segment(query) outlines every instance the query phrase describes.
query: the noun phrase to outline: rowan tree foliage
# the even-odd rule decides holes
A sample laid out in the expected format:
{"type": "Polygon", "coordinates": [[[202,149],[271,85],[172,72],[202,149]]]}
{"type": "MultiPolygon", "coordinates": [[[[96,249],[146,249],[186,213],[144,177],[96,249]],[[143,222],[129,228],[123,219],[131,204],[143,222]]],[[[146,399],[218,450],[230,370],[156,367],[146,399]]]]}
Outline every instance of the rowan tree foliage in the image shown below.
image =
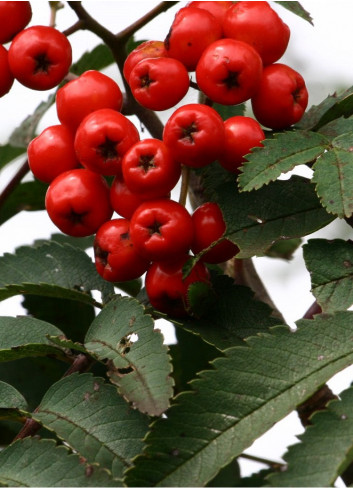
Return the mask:
{"type": "MultiPolygon", "coordinates": [[[[210,147],[193,165],[181,164],[180,206],[189,198],[192,212],[207,201],[219,206],[226,231],[206,248],[179,260],[173,247],[168,265],[154,264],[142,245],[144,263],[137,278],[121,281],[99,273],[91,254],[96,232],[69,235],[60,229],[50,240],[36,240],[0,257],[0,301],[20,294],[28,315],[0,318],[0,486],[163,487],[332,486],[338,477],[351,486],[353,457],[352,388],[348,388],[337,398],[326,385],[328,380],[353,363],[353,292],[353,244],[339,235],[332,240],[306,238],[337,219],[352,224],[353,204],[353,88],[329,95],[319,105],[311,106],[294,123],[280,122],[273,128],[263,125],[263,142],[254,146],[237,171],[230,171],[215,158],[219,149],[210,147]],[[287,324],[266,291],[252,263],[252,257],[270,256],[274,260],[289,260],[295,251],[303,254],[316,301],[293,330],[287,324]],[[269,460],[267,453],[257,459],[268,467],[248,478],[241,475],[238,463],[247,447],[292,411],[297,411],[305,429],[297,444],[289,447],[282,464],[269,460]],[[149,266],[168,270],[181,262],[185,290],[177,297],[178,308],[169,295],[155,306],[143,276],[149,266]],[[235,255],[225,262],[207,263],[203,258],[226,237],[235,255]],[[156,322],[162,318],[174,325],[177,342],[167,346],[156,322]],[[295,174],[295,168],[305,165],[312,170],[311,178],[295,174]],[[278,177],[293,170],[289,179],[278,177]]],[[[208,94],[204,74],[210,61],[203,59],[198,81],[194,74],[195,66],[162,54],[172,43],[172,30],[158,46],[158,68],[174,74],[165,82],[169,90],[159,91],[157,108],[133,91],[123,74],[127,56],[140,45],[135,33],[179,2],[163,2],[119,33],[111,32],[91,16],[89,2],[50,2],[53,26],[58,8],[73,9],[78,21],[61,33],[67,38],[84,29],[100,40],[95,48],[70,65],[69,71],[31,115],[27,117],[0,149],[0,169],[22,157],[23,163],[0,194],[0,224],[26,209],[30,221],[31,211],[45,210],[49,183],[35,177],[23,179],[29,172],[27,146],[38,134],[38,124],[55,102],[59,90],[91,69],[99,72],[114,64],[122,75],[121,98],[114,109],[128,119],[138,120],[141,140],[151,138],[163,141],[164,126],[159,114],[171,92],[174,106],[181,107],[187,90],[194,90],[194,104],[201,104],[209,114],[216,112],[214,127],[233,116],[253,116],[248,101],[230,102],[214,90],[214,101],[208,94]],[[176,96],[173,78],[180,76],[184,84],[176,96]]],[[[311,24],[311,17],[298,2],[276,2],[311,24]]],[[[231,72],[225,82],[229,90],[242,84],[239,73],[231,72]]],[[[262,59],[252,46],[245,49],[256,58],[253,71],[258,78],[262,59]]],[[[151,79],[136,70],[134,84],[152,85],[151,79]]],[[[48,61],[43,53],[37,61],[36,71],[48,72],[48,61]]],[[[106,266],[107,254],[99,243],[95,248],[96,257],[106,266]]],[[[128,2],[110,2],[109,9],[129,9],[128,2]]],[[[108,189],[118,171],[101,176],[108,189]]],[[[23,74],[19,50],[12,63],[23,74]]],[[[11,78],[0,89],[11,98],[11,78]]],[[[182,228],[173,237],[173,246],[186,234],[182,228]]],[[[154,163],[145,157],[142,164],[146,174],[154,163]]],[[[161,222],[154,222],[151,234],[160,234],[161,222]]],[[[76,213],[70,220],[81,223],[83,217],[76,213]]],[[[261,118],[264,103],[254,105],[261,118]]],[[[115,151],[112,146],[104,147],[105,156],[115,151]]],[[[194,126],[184,137],[193,139],[194,126]]],[[[2,39],[9,51],[12,40],[2,39]]],[[[229,20],[226,37],[234,28],[229,20]]],[[[95,204],[103,206],[101,193],[95,204]]],[[[292,100],[299,101],[299,87],[292,100]]]]}

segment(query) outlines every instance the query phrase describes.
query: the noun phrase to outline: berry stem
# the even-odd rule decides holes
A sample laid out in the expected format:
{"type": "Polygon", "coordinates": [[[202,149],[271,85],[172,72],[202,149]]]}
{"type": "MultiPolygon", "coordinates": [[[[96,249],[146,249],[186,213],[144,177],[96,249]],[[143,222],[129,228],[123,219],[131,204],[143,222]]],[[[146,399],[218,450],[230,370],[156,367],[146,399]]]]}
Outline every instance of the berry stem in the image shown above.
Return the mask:
{"type": "Polygon", "coordinates": [[[190,177],[190,167],[186,166],[187,165],[182,165],[181,180],[181,185],[179,199],[179,203],[185,207],[186,205],[187,198],[188,194],[189,181],[190,177]]]}

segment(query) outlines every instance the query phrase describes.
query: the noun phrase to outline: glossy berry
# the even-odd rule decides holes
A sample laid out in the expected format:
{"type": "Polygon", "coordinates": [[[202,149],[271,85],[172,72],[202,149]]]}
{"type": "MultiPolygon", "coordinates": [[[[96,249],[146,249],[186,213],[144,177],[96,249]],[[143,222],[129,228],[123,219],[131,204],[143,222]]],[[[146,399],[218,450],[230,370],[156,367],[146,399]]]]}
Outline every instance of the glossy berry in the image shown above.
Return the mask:
{"type": "Polygon", "coordinates": [[[176,160],[185,165],[196,168],[199,168],[207,165],[219,158],[223,150],[225,139],[224,126],[222,118],[213,108],[203,104],[187,104],[180,107],[174,111],[167,121],[163,133],[163,141],[170,150],[176,160]]]}
{"type": "Polygon", "coordinates": [[[153,40],[148,40],[150,41],[145,41],[140,44],[132,51],[129,54],[126,58],[123,67],[123,75],[127,82],[129,82],[130,75],[133,68],[138,62],[146,58],[156,58],[168,56],[163,41],[153,40]]]}
{"type": "Polygon", "coordinates": [[[223,24],[227,10],[233,5],[233,1],[224,1],[200,0],[196,0],[188,3],[188,7],[195,7],[200,8],[206,10],[214,16],[218,21],[223,28],[223,24]]]}
{"type": "Polygon", "coordinates": [[[303,78],[300,73],[285,64],[275,63],[264,68],[262,79],[258,90],[251,100],[253,112],[256,118],[262,125],[275,130],[285,129],[298,122],[303,116],[308,103],[308,92],[303,78]]]}
{"type": "Polygon", "coordinates": [[[45,199],[45,203],[46,209],[50,218],[57,227],[64,233],[72,236],[79,237],[88,236],[94,234],[102,224],[111,218],[113,211],[110,204],[109,195],[109,188],[106,182],[102,176],[87,169],[76,169],[63,173],[54,179],[48,187],[45,199]]]}
{"type": "Polygon", "coordinates": [[[120,218],[105,222],[98,230],[95,237],[93,246],[95,258],[95,265],[98,272],[105,280],[112,282],[120,282],[132,280],[138,278],[146,272],[149,265],[149,261],[142,258],[136,251],[129,234],[130,222],[126,219],[120,218]]]}
{"type": "Polygon", "coordinates": [[[66,36],[56,29],[48,26],[36,25],[23,30],[12,40],[9,50],[9,60],[10,68],[14,76],[20,83],[29,88],[36,90],[47,90],[56,87],[64,78],[68,72],[71,65],[72,57],[71,45],[66,36]]]}
{"type": "Polygon", "coordinates": [[[239,173],[239,168],[246,160],[245,156],[250,153],[252,148],[263,146],[262,141],[266,138],[260,124],[256,120],[250,117],[240,116],[234,116],[229,118],[224,122],[225,132],[225,143],[223,155],[219,160],[219,163],[226,169],[231,172],[235,173],[239,173]]]}
{"type": "Polygon", "coordinates": [[[56,95],[56,107],[59,120],[74,132],[85,117],[96,110],[105,108],[109,108],[117,111],[121,111],[123,99],[122,93],[117,83],[110,77],[96,70],[88,70],[77,78],[69,82],[59,89],[56,95]]]}
{"type": "Polygon", "coordinates": [[[188,91],[190,83],[188,72],[182,63],[176,59],[163,57],[157,58],[147,58],[140,61],[135,65],[131,71],[129,78],[129,83],[131,91],[134,97],[142,106],[151,110],[160,111],[169,109],[181,101],[188,91]]]}
{"type": "Polygon", "coordinates": [[[254,95],[258,88],[261,80],[262,72],[262,61],[258,53],[253,47],[246,43],[233,39],[223,38],[213,43],[205,49],[196,67],[196,78],[198,86],[204,93],[208,97],[215,102],[226,105],[234,105],[242,103],[249,99],[254,95]]]}
{"type": "Polygon", "coordinates": [[[110,188],[110,201],[114,211],[122,217],[130,220],[134,212],[144,200],[140,195],[133,192],[127,187],[125,182],[121,174],[117,174],[114,178],[110,188]]]}
{"type": "Polygon", "coordinates": [[[62,173],[79,167],[79,161],[77,160],[74,148],[74,138],[71,131],[64,125],[58,124],[46,128],[35,138],[28,145],[27,151],[29,167],[36,178],[44,182],[49,183],[62,173]]]}
{"type": "Polygon", "coordinates": [[[148,138],[135,143],[125,154],[122,161],[122,172],[124,180],[128,188],[133,192],[139,195],[144,199],[153,199],[166,196],[176,186],[181,174],[181,164],[175,160],[172,153],[164,143],[160,140],[152,138],[148,138]]]}
{"type": "Polygon", "coordinates": [[[173,317],[184,317],[188,315],[188,298],[187,296],[190,285],[197,282],[210,283],[209,273],[205,265],[201,262],[197,262],[188,276],[183,280],[183,268],[185,264],[190,257],[187,255],[182,255],[165,262],[153,262],[148,269],[145,280],[146,293],[152,306],[159,311],[167,314],[173,317]]]}
{"type": "Polygon", "coordinates": [[[266,1],[240,1],[235,3],[227,10],[224,21],[223,26],[225,37],[231,38],[243,41],[251,45],[257,50],[261,57],[264,65],[270,64],[275,62],[285,53],[290,37],[290,32],[289,28],[266,1]]]}
{"type": "Polygon", "coordinates": [[[0,45],[0,71],[1,75],[0,80],[0,98],[9,92],[14,82],[14,77],[10,69],[8,58],[8,51],[4,46],[0,45]]]}
{"type": "Polygon", "coordinates": [[[131,219],[130,231],[132,240],[138,252],[147,259],[159,261],[171,259],[171,257],[182,254],[187,253],[190,248],[193,237],[193,226],[191,217],[188,211],[181,205],[177,202],[166,199],[160,199],[143,202],[135,211],[131,219]]]}
{"type": "Polygon", "coordinates": [[[87,168],[103,175],[118,175],[121,171],[121,165],[123,156],[129,148],[139,140],[139,135],[138,131],[132,122],[126,117],[119,112],[111,109],[100,109],[86,116],[79,126],[76,132],[74,145],[77,157],[81,164],[87,168]]]}
{"type": "Polygon", "coordinates": [[[219,22],[211,13],[206,10],[188,6],[180,9],[176,14],[175,17],[165,41],[165,46],[169,56],[178,60],[183,63],[188,71],[194,71],[201,55],[207,46],[218,39],[222,37],[222,28],[219,22]]]}
{"type": "MultiPolygon", "coordinates": [[[[217,241],[222,237],[226,230],[226,225],[224,221],[223,216],[218,204],[210,202],[206,202],[197,208],[192,215],[194,230],[194,238],[191,250],[195,255],[208,248],[213,242],[217,241]]],[[[237,246],[227,239],[223,239],[202,255],[200,259],[207,263],[216,264],[224,262],[230,259],[240,251],[237,246]]]]}
{"type": "Polygon", "coordinates": [[[32,17],[32,9],[29,1],[0,1],[0,44],[4,44],[11,41],[13,37],[25,28],[29,23],[32,17]]]}

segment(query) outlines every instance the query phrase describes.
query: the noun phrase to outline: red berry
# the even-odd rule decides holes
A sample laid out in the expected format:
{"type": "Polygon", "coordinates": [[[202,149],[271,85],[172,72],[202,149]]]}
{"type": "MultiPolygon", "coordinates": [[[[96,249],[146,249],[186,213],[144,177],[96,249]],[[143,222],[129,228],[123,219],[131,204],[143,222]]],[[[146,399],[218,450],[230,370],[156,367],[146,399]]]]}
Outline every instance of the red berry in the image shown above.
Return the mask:
{"type": "Polygon", "coordinates": [[[133,68],[137,63],[143,59],[148,58],[155,58],[168,56],[163,41],[150,40],[141,43],[132,51],[128,55],[125,60],[123,68],[123,74],[127,82],[129,82],[130,75],[133,68]]]}
{"type": "Polygon", "coordinates": [[[32,11],[30,1],[0,1],[0,44],[4,44],[12,40],[14,36],[24,29],[29,23],[32,17],[32,11]]]}
{"type": "Polygon", "coordinates": [[[193,226],[191,217],[188,211],[181,205],[177,202],[167,199],[160,199],[143,202],[135,211],[131,219],[131,224],[130,228],[131,238],[138,252],[147,259],[161,261],[170,259],[176,255],[187,253],[189,251],[193,237],[193,226]]]}
{"type": "Polygon", "coordinates": [[[205,265],[201,262],[197,262],[188,276],[183,280],[183,268],[186,262],[190,257],[186,254],[166,262],[156,262],[152,263],[147,272],[145,280],[146,293],[152,306],[159,311],[175,317],[184,317],[188,315],[188,289],[190,285],[196,282],[210,283],[209,273],[205,265]]]}
{"type": "Polygon", "coordinates": [[[8,93],[12,86],[14,81],[14,77],[10,69],[8,58],[8,52],[6,48],[0,45],[0,70],[1,74],[0,83],[0,97],[1,97],[8,93]]]}
{"type": "Polygon", "coordinates": [[[134,144],[125,154],[122,161],[122,171],[123,177],[128,188],[133,192],[139,195],[144,199],[153,199],[166,196],[176,186],[181,174],[181,165],[173,158],[173,154],[163,142],[157,139],[149,138],[140,141],[134,144]]]}
{"type": "Polygon", "coordinates": [[[49,216],[55,225],[64,233],[73,236],[79,237],[88,236],[94,234],[102,224],[111,218],[113,211],[110,204],[109,197],[109,188],[103,177],[86,169],[75,169],[61,174],[52,181],[47,190],[45,201],[46,208],[49,216]]]}
{"type": "Polygon", "coordinates": [[[206,10],[188,6],[180,9],[176,14],[175,17],[165,41],[165,45],[168,55],[173,58],[177,59],[184,64],[188,71],[194,71],[201,55],[207,46],[218,39],[222,37],[222,28],[219,22],[211,13],[206,10]]]}
{"type": "Polygon", "coordinates": [[[65,126],[61,124],[50,126],[43,130],[41,134],[32,140],[29,144],[27,150],[29,167],[36,178],[44,182],[49,183],[62,173],[79,167],[79,161],[77,160],[74,148],[74,138],[71,131],[65,126]]]}
{"type": "Polygon", "coordinates": [[[103,175],[118,175],[121,171],[121,165],[123,156],[129,148],[139,140],[139,135],[138,131],[132,122],[126,117],[119,112],[112,109],[101,109],[91,113],[83,119],[76,132],[75,140],[74,144],[77,157],[81,164],[87,168],[103,175]]]}
{"type": "Polygon", "coordinates": [[[121,90],[115,81],[106,75],[96,70],[88,70],[81,75],[76,79],[69,82],[59,89],[56,95],[56,107],[58,117],[61,123],[67,125],[74,133],[84,117],[98,109],[109,108],[117,111],[121,111],[123,99],[121,90]]]}
{"type": "MultiPolygon", "coordinates": [[[[207,202],[197,208],[192,215],[194,230],[194,239],[191,249],[194,254],[197,254],[209,247],[213,242],[218,240],[222,237],[226,230],[226,225],[224,221],[222,213],[217,203],[207,202]]],[[[228,239],[224,239],[208,251],[202,255],[201,260],[207,263],[216,264],[224,262],[236,255],[239,251],[238,247],[228,239]]]]}
{"type": "Polygon", "coordinates": [[[221,156],[224,145],[225,137],[223,120],[216,110],[206,105],[200,104],[186,104],[175,110],[166,123],[163,134],[163,141],[170,150],[176,160],[183,164],[191,167],[198,168],[208,165],[221,156]]]}
{"type": "Polygon", "coordinates": [[[239,172],[239,168],[246,159],[245,156],[250,153],[252,148],[256,147],[263,146],[262,142],[265,138],[265,134],[260,125],[255,119],[243,116],[232,116],[224,122],[225,132],[225,143],[224,152],[219,162],[224,168],[231,172],[237,173],[239,172]]]}
{"type": "Polygon", "coordinates": [[[308,92],[303,77],[296,71],[287,65],[276,63],[265,67],[259,88],[257,92],[253,97],[251,101],[254,114],[259,123],[269,128],[278,130],[287,128],[296,123],[302,118],[308,103],[308,92]]]}
{"type": "Polygon", "coordinates": [[[146,272],[150,262],[141,257],[136,251],[129,234],[130,222],[126,219],[121,218],[111,220],[104,223],[98,230],[95,237],[94,244],[95,265],[98,272],[105,280],[112,282],[120,282],[137,279],[146,272]]]}
{"type": "Polygon", "coordinates": [[[214,16],[218,21],[222,27],[224,21],[225,15],[229,7],[233,5],[233,1],[223,1],[201,0],[191,1],[188,5],[190,7],[195,7],[200,8],[206,10],[214,16]]]}
{"type": "Polygon", "coordinates": [[[261,57],[264,65],[273,63],[279,59],[284,53],[287,47],[290,36],[290,31],[288,27],[271,7],[268,2],[262,1],[240,1],[233,4],[233,6],[227,10],[223,25],[225,37],[236,39],[247,43],[251,45],[257,50],[261,57]]]}
{"type": "Polygon", "coordinates": [[[196,79],[199,87],[212,101],[226,105],[235,105],[246,101],[252,97],[257,90],[261,80],[262,70],[262,61],[258,53],[253,47],[246,43],[232,39],[224,38],[213,43],[205,49],[196,67],[196,79]]]}
{"type": "Polygon", "coordinates": [[[9,60],[10,68],[14,76],[20,83],[29,88],[37,90],[47,90],[56,87],[64,78],[68,72],[71,65],[72,57],[71,45],[66,36],[53,27],[38,25],[23,29],[12,41],[9,50],[9,60]]]}
{"type": "Polygon", "coordinates": [[[187,92],[189,88],[190,82],[188,72],[182,63],[176,59],[163,57],[157,58],[147,58],[140,61],[134,66],[130,73],[129,82],[130,88],[135,99],[143,106],[151,110],[160,111],[168,109],[180,102],[187,92]]]}

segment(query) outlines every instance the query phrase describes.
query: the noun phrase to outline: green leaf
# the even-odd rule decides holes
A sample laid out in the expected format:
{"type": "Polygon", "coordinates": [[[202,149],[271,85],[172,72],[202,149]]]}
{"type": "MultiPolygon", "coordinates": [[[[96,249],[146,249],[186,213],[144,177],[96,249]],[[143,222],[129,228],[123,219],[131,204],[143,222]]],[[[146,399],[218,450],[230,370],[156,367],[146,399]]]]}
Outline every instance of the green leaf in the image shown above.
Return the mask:
{"type": "Polygon", "coordinates": [[[309,129],[317,131],[324,126],[332,121],[341,117],[348,117],[353,115],[353,86],[339,94],[335,93],[329,96],[316,106],[312,106],[305,114],[297,126],[301,129],[309,129]]]}
{"type": "Polygon", "coordinates": [[[45,209],[45,203],[44,205],[45,196],[48,185],[37,180],[19,184],[11,193],[0,208],[0,225],[21,211],[36,211],[45,209]]]}
{"type": "Polygon", "coordinates": [[[312,25],[313,25],[313,21],[311,16],[309,12],[306,11],[300,3],[301,2],[295,1],[276,1],[276,2],[293,13],[297,15],[308,22],[312,25]]]}
{"type": "Polygon", "coordinates": [[[312,292],[323,311],[329,313],[348,309],[353,303],[353,242],[339,239],[332,240],[316,239],[311,239],[303,247],[304,259],[311,276],[312,292]]]}
{"type": "Polygon", "coordinates": [[[0,317],[0,362],[7,362],[13,360],[30,356],[39,356],[51,354],[61,354],[60,350],[51,344],[45,335],[59,335],[63,333],[60,330],[51,324],[27,316],[17,317],[6,317],[0,317]]]}
{"type": "Polygon", "coordinates": [[[35,136],[37,126],[41,119],[50,107],[54,104],[55,100],[55,93],[51,93],[46,101],[41,102],[34,111],[34,112],[25,118],[18,128],[13,131],[9,139],[9,144],[12,146],[22,148],[27,148],[28,144],[35,136]]]}
{"type": "Polygon", "coordinates": [[[303,434],[298,436],[300,443],[291,446],[283,457],[288,466],[286,470],[271,475],[268,479],[272,487],[333,487],[335,481],[353,460],[353,419],[351,415],[353,402],[353,389],[349,388],[340,394],[340,400],[334,400],[329,403],[325,410],[315,413],[311,419],[311,423],[303,434]]]}
{"type": "Polygon", "coordinates": [[[142,441],[148,429],[149,418],[129,407],[113,385],[104,383],[104,379],[88,374],[74,374],[60,380],[48,390],[33,417],[48,429],[52,430],[75,451],[85,458],[90,465],[96,463],[110,471],[114,478],[122,478],[124,470],[132,465],[132,459],[142,451],[143,445],[142,441]]]}
{"type": "Polygon", "coordinates": [[[264,140],[264,147],[260,147],[254,148],[250,154],[246,157],[248,161],[244,162],[238,180],[239,185],[242,191],[247,191],[258,189],[272,181],[276,180],[281,174],[292,170],[295,166],[310,163],[322,154],[328,146],[328,140],[323,135],[308,131],[288,131],[290,132],[278,133],[271,139],[264,140]]]}
{"type": "Polygon", "coordinates": [[[4,168],[7,164],[11,162],[22,154],[26,153],[26,149],[22,147],[16,147],[9,144],[5,144],[5,145],[0,146],[0,169],[4,168]]]}
{"type": "Polygon", "coordinates": [[[173,392],[172,388],[171,367],[166,347],[163,343],[163,337],[159,331],[154,329],[154,322],[149,315],[144,314],[144,310],[137,300],[131,298],[118,296],[110,301],[98,315],[87,332],[85,343],[87,350],[101,360],[108,359],[108,374],[111,382],[117,385],[120,393],[140,411],[152,415],[159,415],[167,409],[173,392]]]}
{"type": "Polygon", "coordinates": [[[342,218],[352,216],[353,212],[353,195],[352,191],[353,181],[353,155],[352,151],[353,145],[353,132],[336,137],[331,143],[331,149],[320,156],[313,167],[314,172],[312,180],[316,185],[316,190],[322,204],[328,212],[342,218]]]}
{"type": "Polygon", "coordinates": [[[113,294],[113,286],[101,278],[96,271],[93,263],[88,255],[83,251],[68,245],[61,245],[51,241],[39,246],[24,246],[17,249],[15,254],[5,254],[0,259],[0,300],[19,294],[31,294],[54,297],[70,299],[96,305],[96,301],[91,297],[90,290],[100,290],[105,298],[113,294]]]}
{"type": "Polygon", "coordinates": [[[353,349],[351,340],[353,332],[353,312],[340,312],[334,315],[317,316],[312,320],[302,320],[298,322],[298,328],[294,333],[282,326],[275,327],[268,333],[246,339],[247,346],[233,347],[225,351],[225,357],[217,358],[213,363],[214,370],[202,372],[199,378],[192,382],[193,391],[182,394],[177,397],[175,405],[168,411],[167,418],[156,420],[146,440],[147,446],[143,454],[135,459],[135,465],[127,474],[127,484],[134,486],[149,486],[167,487],[202,486],[215,477],[219,470],[238,456],[258,438],[310,396],[332,376],[353,362],[353,349]]]}
{"type": "Polygon", "coordinates": [[[92,51],[85,52],[78,61],[71,66],[70,71],[76,75],[80,75],[88,70],[95,70],[99,71],[105,68],[113,63],[114,59],[111,51],[106,44],[101,44],[94,47],[92,51]]]}
{"type": "Polygon", "coordinates": [[[292,239],[284,240],[280,240],[274,243],[267,252],[266,256],[273,258],[279,258],[287,260],[291,260],[293,258],[293,254],[300,246],[303,240],[299,238],[294,238],[292,239]]]}
{"type": "Polygon", "coordinates": [[[341,117],[330,122],[324,126],[320,128],[319,132],[331,140],[343,134],[348,133],[353,133],[353,116],[347,118],[341,117]]]}
{"type": "Polygon", "coordinates": [[[244,193],[240,193],[233,182],[227,181],[218,185],[211,193],[211,200],[217,201],[221,208],[227,227],[226,236],[238,245],[240,251],[236,258],[245,258],[265,255],[275,241],[303,237],[329,224],[334,218],[323,209],[315,192],[314,185],[304,178],[297,176],[293,176],[288,180],[280,180],[258,190],[244,193]]]}
{"type": "Polygon", "coordinates": [[[18,440],[0,452],[0,485],[11,487],[122,487],[122,482],[113,479],[107,471],[95,466],[84,463],[77,454],[72,454],[64,445],[56,446],[55,441],[51,440],[28,437],[22,440],[18,440]]]}
{"type": "Polygon", "coordinates": [[[258,333],[267,331],[270,327],[282,323],[278,318],[271,317],[272,309],[265,303],[255,300],[253,291],[249,288],[244,286],[235,285],[232,279],[224,275],[219,275],[213,281],[213,287],[214,297],[211,303],[211,307],[207,310],[202,318],[198,319],[187,319],[178,323],[185,329],[201,336],[207,342],[214,346],[221,351],[232,346],[243,344],[243,340],[248,337],[258,333]]]}
{"type": "Polygon", "coordinates": [[[19,409],[24,410],[28,408],[27,403],[25,399],[21,393],[11,385],[0,380],[0,409],[19,409]]]}
{"type": "Polygon", "coordinates": [[[220,114],[223,120],[226,120],[231,117],[240,115],[243,116],[245,112],[246,108],[245,104],[243,104],[228,106],[216,103],[214,103],[212,107],[220,114]]]}

